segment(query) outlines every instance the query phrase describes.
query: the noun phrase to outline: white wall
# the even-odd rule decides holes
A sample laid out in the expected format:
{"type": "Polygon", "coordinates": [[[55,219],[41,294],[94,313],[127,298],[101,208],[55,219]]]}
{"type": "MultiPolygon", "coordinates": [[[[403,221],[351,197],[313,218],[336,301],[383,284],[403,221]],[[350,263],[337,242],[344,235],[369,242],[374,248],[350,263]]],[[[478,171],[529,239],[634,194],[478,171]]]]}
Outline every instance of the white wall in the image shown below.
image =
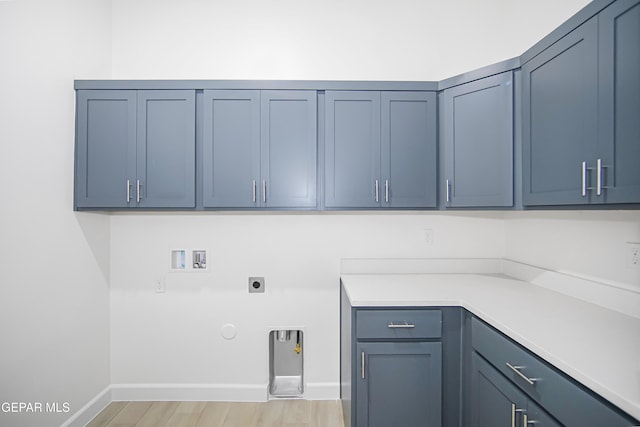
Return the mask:
{"type": "MultiPolygon", "coordinates": [[[[341,257],[505,257],[505,221],[502,213],[457,214],[432,212],[404,214],[348,214],[328,213],[115,215],[111,222],[111,279],[112,383],[146,385],[206,384],[213,388],[227,384],[246,386],[265,384],[268,376],[266,331],[273,326],[304,326],[306,333],[306,374],[311,396],[336,397],[338,377],[338,280],[341,257]],[[167,274],[169,247],[210,247],[213,256],[210,273],[195,275],[167,274]],[[248,295],[247,277],[261,274],[267,278],[267,295],[248,295]],[[219,329],[227,321],[238,326],[238,337],[231,341],[222,340],[219,329]],[[154,279],[166,277],[167,293],[154,294],[154,279]],[[434,229],[435,245],[427,246],[422,239],[424,227],[434,229]]],[[[112,77],[122,79],[271,79],[438,80],[519,55],[589,2],[585,0],[528,2],[507,0],[478,1],[366,0],[303,2],[295,0],[251,0],[204,2],[199,0],[113,0],[112,77]]],[[[510,253],[526,262],[530,255],[514,253],[509,245],[510,253]]]]}
{"type": "Polygon", "coordinates": [[[0,338],[0,402],[41,402],[43,412],[15,414],[0,412],[0,426],[58,426],[109,385],[109,326],[108,309],[109,217],[91,214],[75,214],[72,209],[73,154],[74,136],[74,100],[73,79],[77,77],[108,77],[110,69],[110,3],[103,0],[59,0],[55,1],[18,0],[0,2],[0,183],[0,338]],[[69,413],[46,413],[46,403],[56,403],[63,412],[67,401],[69,413]]]}
{"type": "Polygon", "coordinates": [[[586,278],[640,292],[640,269],[628,267],[627,260],[630,242],[640,243],[640,210],[631,211],[527,211],[511,212],[507,214],[505,223],[506,241],[505,253],[507,258],[544,268],[586,278]]]}
{"type": "MultiPolygon", "coordinates": [[[[432,213],[301,214],[297,213],[249,214],[117,215],[112,217],[111,307],[112,311],[112,379],[115,384],[161,384],[168,386],[184,383],[206,384],[214,388],[230,384],[249,388],[268,382],[268,354],[267,333],[272,327],[302,326],[305,331],[305,372],[309,397],[337,397],[339,376],[339,279],[341,258],[502,257],[504,247],[502,214],[464,214],[457,216],[432,213]],[[211,250],[209,273],[168,273],[170,248],[204,248],[211,250]],[[248,276],[265,276],[266,294],[248,294],[248,276]],[[221,336],[221,326],[232,322],[237,328],[237,338],[226,342],[221,336]],[[166,294],[155,294],[153,283],[156,278],[166,279],[166,294]],[[424,228],[433,230],[434,244],[425,243],[424,228]]],[[[266,398],[265,386],[257,398],[266,398]]]]}
{"type": "Polygon", "coordinates": [[[252,79],[439,80],[489,64],[518,56],[586,4],[589,0],[483,0],[325,0],[321,1],[271,0],[204,1],[200,0],[113,0],[113,78],[252,79]]]}

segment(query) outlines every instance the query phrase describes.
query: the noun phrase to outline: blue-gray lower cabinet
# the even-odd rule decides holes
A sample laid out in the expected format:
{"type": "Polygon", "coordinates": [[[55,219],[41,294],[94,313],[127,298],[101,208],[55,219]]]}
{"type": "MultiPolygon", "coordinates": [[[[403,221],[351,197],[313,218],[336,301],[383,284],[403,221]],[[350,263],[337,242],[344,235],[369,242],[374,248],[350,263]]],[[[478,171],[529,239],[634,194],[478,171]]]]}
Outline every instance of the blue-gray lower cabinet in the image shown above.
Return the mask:
{"type": "Polygon", "coordinates": [[[75,174],[75,208],[101,209],[124,208],[195,208],[195,90],[78,90],[77,95],[77,116],[75,174]]]}
{"type": "Polygon", "coordinates": [[[331,208],[424,208],[436,206],[437,161],[436,156],[436,96],[434,92],[360,91],[327,91],[325,99],[325,207],[331,208]]]}
{"type": "Polygon", "coordinates": [[[532,401],[528,400],[526,395],[515,386],[480,356],[474,352],[472,359],[472,378],[471,395],[473,399],[470,403],[472,417],[468,427],[477,427],[515,426],[528,427],[533,424],[537,427],[562,427],[559,423],[532,401]]]}
{"type": "Polygon", "coordinates": [[[441,138],[444,158],[443,189],[444,207],[513,207],[513,76],[512,72],[506,72],[444,90],[443,102],[441,138]]]}
{"type": "Polygon", "coordinates": [[[359,342],[356,346],[356,353],[361,356],[356,358],[356,372],[360,372],[356,387],[356,425],[360,427],[388,427],[399,426],[408,427],[441,426],[441,342],[359,342]]]}
{"type": "Polygon", "coordinates": [[[626,427],[638,425],[638,421],[629,416],[571,378],[477,318],[472,316],[470,322],[472,362],[471,375],[466,413],[470,420],[468,424],[473,427],[485,427],[501,425],[512,425],[524,427],[531,424],[543,426],[590,427],[626,427]]]}
{"type": "Polygon", "coordinates": [[[456,308],[445,307],[437,308],[352,307],[343,287],[341,293],[341,397],[345,427],[440,427],[444,425],[458,425],[460,409],[460,339],[461,311],[456,308]],[[445,377],[449,385],[443,388],[445,377]]]}
{"type": "Polygon", "coordinates": [[[203,113],[203,207],[208,208],[312,208],[316,206],[317,121],[316,91],[258,90],[204,90],[203,113]]]}

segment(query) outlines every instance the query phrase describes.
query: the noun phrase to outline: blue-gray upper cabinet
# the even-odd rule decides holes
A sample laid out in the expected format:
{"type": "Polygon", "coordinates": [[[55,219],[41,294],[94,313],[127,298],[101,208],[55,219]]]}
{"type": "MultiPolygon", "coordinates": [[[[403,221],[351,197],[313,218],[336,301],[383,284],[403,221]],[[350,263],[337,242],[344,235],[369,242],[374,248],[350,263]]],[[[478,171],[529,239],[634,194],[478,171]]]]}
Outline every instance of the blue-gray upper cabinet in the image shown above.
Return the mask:
{"type": "Polygon", "coordinates": [[[417,208],[436,207],[436,95],[432,92],[327,91],[325,101],[325,207],[330,208],[417,208]]]}
{"type": "Polygon", "coordinates": [[[203,169],[203,204],[205,208],[311,208],[316,206],[317,99],[315,91],[292,91],[278,90],[270,91],[248,90],[204,90],[203,169]]]}
{"type": "Polygon", "coordinates": [[[443,101],[443,128],[441,132],[444,155],[444,176],[442,180],[445,207],[513,207],[513,72],[506,72],[445,90],[443,101]]]}
{"type": "Polygon", "coordinates": [[[640,121],[640,86],[638,78],[640,74],[640,0],[618,0],[527,63],[523,65],[523,196],[525,205],[548,205],[620,203],[640,203],[640,121]]]}
{"type": "Polygon", "coordinates": [[[587,183],[590,174],[586,164],[589,155],[594,152],[597,139],[598,98],[597,53],[597,19],[595,16],[522,66],[523,84],[523,204],[528,205],[558,205],[587,203],[587,183]]]}
{"type": "Polygon", "coordinates": [[[261,158],[262,202],[264,207],[285,208],[314,208],[317,204],[316,190],[317,182],[317,96],[315,91],[284,91],[273,90],[261,92],[261,158]]]}
{"type": "Polygon", "coordinates": [[[195,208],[195,92],[188,90],[79,90],[77,94],[77,119],[75,181],[75,208],[100,209],[141,207],[146,208],[195,208]]]}
{"type": "Polygon", "coordinates": [[[595,191],[595,201],[609,203],[640,203],[640,19],[640,0],[619,0],[600,13],[599,18],[599,137],[596,155],[592,157],[589,166],[595,168],[595,183],[591,180],[591,185],[596,188],[590,192],[592,200],[595,191]]]}
{"type": "Polygon", "coordinates": [[[205,90],[203,110],[203,200],[204,207],[225,207],[234,208],[255,207],[259,206],[260,150],[260,92],[256,90],[205,90]]]}

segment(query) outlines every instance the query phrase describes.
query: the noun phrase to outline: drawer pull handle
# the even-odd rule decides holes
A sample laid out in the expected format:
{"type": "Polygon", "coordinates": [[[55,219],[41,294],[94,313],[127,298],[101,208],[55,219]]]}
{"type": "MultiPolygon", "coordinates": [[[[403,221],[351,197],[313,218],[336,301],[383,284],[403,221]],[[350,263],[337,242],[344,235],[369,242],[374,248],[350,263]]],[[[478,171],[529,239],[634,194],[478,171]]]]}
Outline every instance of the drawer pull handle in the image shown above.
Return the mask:
{"type": "Polygon", "coordinates": [[[392,322],[391,322],[388,324],[388,328],[396,329],[397,328],[404,328],[406,329],[415,328],[415,326],[414,324],[410,324],[406,322],[400,324],[392,322]]]}
{"type": "Polygon", "coordinates": [[[365,379],[365,351],[361,352],[361,378],[364,379],[365,379]]]}
{"type": "Polygon", "coordinates": [[[533,386],[538,379],[536,378],[530,378],[523,374],[520,370],[521,369],[525,367],[523,366],[514,366],[507,362],[506,365],[513,371],[528,383],[533,386]]]}

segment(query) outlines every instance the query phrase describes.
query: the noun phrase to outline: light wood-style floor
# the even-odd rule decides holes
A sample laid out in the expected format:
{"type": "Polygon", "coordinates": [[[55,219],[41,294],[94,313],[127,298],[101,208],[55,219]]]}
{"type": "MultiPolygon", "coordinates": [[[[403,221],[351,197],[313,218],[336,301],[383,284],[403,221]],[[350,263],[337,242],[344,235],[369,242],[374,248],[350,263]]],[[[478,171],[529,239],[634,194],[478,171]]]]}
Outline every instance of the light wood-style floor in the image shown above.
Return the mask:
{"type": "Polygon", "coordinates": [[[297,399],[289,400],[284,399],[258,403],[250,402],[114,402],[109,405],[90,422],[86,427],[343,427],[341,406],[339,401],[315,401],[297,399]]]}

